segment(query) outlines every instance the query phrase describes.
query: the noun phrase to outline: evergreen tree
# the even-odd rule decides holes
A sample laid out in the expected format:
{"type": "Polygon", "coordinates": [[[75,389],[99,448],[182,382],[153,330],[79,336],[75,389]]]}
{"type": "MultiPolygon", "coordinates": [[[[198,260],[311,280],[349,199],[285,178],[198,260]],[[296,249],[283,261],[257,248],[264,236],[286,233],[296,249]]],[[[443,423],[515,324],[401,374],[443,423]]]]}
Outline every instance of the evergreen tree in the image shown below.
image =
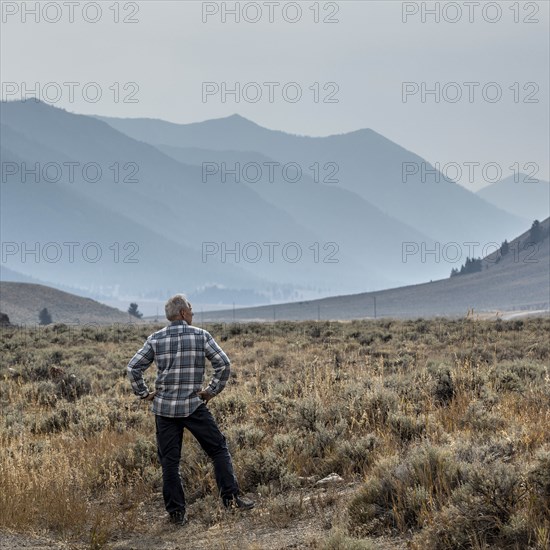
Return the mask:
{"type": "Polygon", "coordinates": [[[504,256],[509,253],[509,244],[507,240],[505,240],[502,244],[500,250],[502,256],[504,256]]]}
{"type": "Polygon", "coordinates": [[[467,257],[465,264],[461,266],[460,271],[455,270],[455,275],[461,275],[479,272],[483,271],[482,270],[483,266],[481,258],[471,258],[467,257]]]}
{"type": "Polygon", "coordinates": [[[128,309],[128,312],[130,315],[140,319],[144,316],[143,315],[138,309],[138,304],[136,303],[130,303],[130,305],[128,309]]]}
{"type": "Polygon", "coordinates": [[[42,325],[47,325],[52,323],[52,318],[47,308],[43,308],[39,313],[39,324],[42,325]]]}
{"type": "Polygon", "coordinates": [[[471,264],[472,273],[479,272],[481,272],[483,267],[482,258],[472,259],[472,266],[471,264]]]}
{"type": "Polygon", "coordinates": [[[530,230],[529,241],[529,242],[534,243],[539,243],[542,238],[542,233],[539,220],[535,220],[532,225],[530,230]]]}

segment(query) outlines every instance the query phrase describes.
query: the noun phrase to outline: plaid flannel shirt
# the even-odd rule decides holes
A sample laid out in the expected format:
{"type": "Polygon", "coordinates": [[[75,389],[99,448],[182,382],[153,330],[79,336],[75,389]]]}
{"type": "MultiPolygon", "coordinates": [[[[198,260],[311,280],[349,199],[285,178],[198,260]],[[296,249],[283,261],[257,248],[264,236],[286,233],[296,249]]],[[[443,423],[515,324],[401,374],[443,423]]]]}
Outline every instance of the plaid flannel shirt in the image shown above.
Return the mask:
{"type": "Polygon", "coordinates": [[[190,325],[182,320],[178,320],[149,336],[143,346],[130,361],[127,367],[128,373],[134,393],[141,397],[147,397],[149,390],[143,379],[143,373],[155,361],[158,371],[155,384],[156,394],[153,400],[152,410],[154,414],[169,417],[186,417],[193,413],[203,401],[196,393],[202,389],[205,370],[205,356],[210,361],[214,370],[214,375],[206,390],[214,395],[222,391],[226,384],[230,374],[230,362],[227,356],[207,331],[190,325]]]}

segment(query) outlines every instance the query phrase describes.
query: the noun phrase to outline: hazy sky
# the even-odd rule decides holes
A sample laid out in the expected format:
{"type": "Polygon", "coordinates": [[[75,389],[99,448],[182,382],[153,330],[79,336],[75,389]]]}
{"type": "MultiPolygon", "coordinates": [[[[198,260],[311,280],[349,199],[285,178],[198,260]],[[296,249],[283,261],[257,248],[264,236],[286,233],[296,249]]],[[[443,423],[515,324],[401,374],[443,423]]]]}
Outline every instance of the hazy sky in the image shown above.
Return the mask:
{"type": "Polygon", "coordinates": [[[461,183],[474,190],[498,176],[507,177],[518,168],[549,180],[549,2],[403,2],[399,1],[279,2],[112,1],[92,2],[2,2],[1,71],[3,99],[19,99],[39,82],[38,94],[43,100],[75,112],[127,117],[152,117],[186,123],[238,113],[266,127],[299,134],[326,135],[369,127],[432,162],[447,166],[447,176],[455,178],[457,166],[462,170],[461,183]],[[221,96],[222,82],[229,89],[240,85],[239,103],[234,95],[221,96]],[[434,90],[439,90],[422,98],[421,91],[434,90]],[[240,21],[230,11],[238,6],[240,21]],[[409,94],[403,99],[404,82],[409,94]],[[206,83],[211,94],[204,97],[206,83]],[[292,102],[299,91],[301,100],[292,102]]]}

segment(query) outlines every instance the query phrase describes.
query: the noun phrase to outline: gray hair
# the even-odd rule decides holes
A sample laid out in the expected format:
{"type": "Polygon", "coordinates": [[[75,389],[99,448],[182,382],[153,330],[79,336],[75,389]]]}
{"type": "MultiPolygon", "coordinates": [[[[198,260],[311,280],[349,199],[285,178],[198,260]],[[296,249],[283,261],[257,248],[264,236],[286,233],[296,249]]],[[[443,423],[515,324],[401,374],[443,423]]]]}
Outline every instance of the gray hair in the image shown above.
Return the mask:
{"type": "Polygon", "coordinates": [[[184,294],[177,294],[168,299],[165,305],[165,310],[166,318],[170,321],[175,320],[178,316],[182,308],[183,309],[190,309],[191,305],[187,299],[184,294]]]}

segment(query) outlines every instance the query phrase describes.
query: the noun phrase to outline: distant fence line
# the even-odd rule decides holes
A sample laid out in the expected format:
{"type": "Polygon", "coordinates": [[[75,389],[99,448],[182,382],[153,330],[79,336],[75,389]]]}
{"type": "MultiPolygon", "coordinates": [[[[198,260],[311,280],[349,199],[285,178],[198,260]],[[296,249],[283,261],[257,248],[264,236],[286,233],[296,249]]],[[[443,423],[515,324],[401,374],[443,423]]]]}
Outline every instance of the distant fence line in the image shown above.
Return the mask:
{"type": "Polygon", "coordinates": [[[528,311],[537,310],[550,310],[550,302],[539,302],[537,303],[525,304],[513,306],[507,309],[502,309],[502,311],[513,311],[530,310],[528,311]]]}
{"type": "Polygon", "coordinates": [[[7,331],[35,332],[40,331],[56,334],[65,334],[77,331],[88,329],[120,330],[125,328],[145,325],[145,323],[135,322],[130,321],[125,323],[118,322],[108,323],[90,322],[86,323],[72,322],[64,322],[60,321],[45,325],[37,323],[20,323],[1,324],[0,329],[7,331]]]}
{"type": "MultiPolygon", "coordinates": [[[[87,323],[71,322],[57,322],[46,325],[41,325],[37,323],[27,324],[12,323],[8,325],[0,323],[0,332],[21,332],[34,333],[42,331],[54,334],[80,333],[86,329],[101,329],[114,332],[131,327],[135,327],[159,324],[165,324],[161,321],[151,320],[144,321],[136,320],[137,321],[107,323],[91,322],[87,323]]],[[[208,312],[202,313],[205,318],[201,323],[218,323],[224,325],[228,325],[236,323],[259,322],[266,322],[289,321],[285,318],[277,319],[276,309],[273,313],[273,318],[262,317],[252,318],[239,318],[238,309],[232,320],[226,317],[216,318],[208,318],[208,312]]],[[[505,312],[522,311],[550,311],[550,301],[525,304],[512,305],[504,308],[482,309],[473,308],[475,313],[485,313],[491,311],[505,312]]],[[[315,308],[316,318],[306,319],[297,319],[296,322],[307,321],[338,321],[338,319],[323,319],[320,310],[315,308]]],[[[372,320],[381,319],[386,316],[383,311],[378,313],[377,317],[369,316],[361,317],[354,320],[372,320]]],[[[466,312],[457,312],[446,315],[431,315],[425,318],[438,318],[447,316],[452,317],[466,315],[466,312]]],[[[390,314],[386,317],[400,319],[416,318],[415,316],[400,317],[390,314]]],[[[306,306],[306,303],[298,303],[299,306],[306,306]]],[[[421,314],[416,317],[423,317],[421,314]]],[[[354,319],[344,319],[348,321],[354,319]]]]}

